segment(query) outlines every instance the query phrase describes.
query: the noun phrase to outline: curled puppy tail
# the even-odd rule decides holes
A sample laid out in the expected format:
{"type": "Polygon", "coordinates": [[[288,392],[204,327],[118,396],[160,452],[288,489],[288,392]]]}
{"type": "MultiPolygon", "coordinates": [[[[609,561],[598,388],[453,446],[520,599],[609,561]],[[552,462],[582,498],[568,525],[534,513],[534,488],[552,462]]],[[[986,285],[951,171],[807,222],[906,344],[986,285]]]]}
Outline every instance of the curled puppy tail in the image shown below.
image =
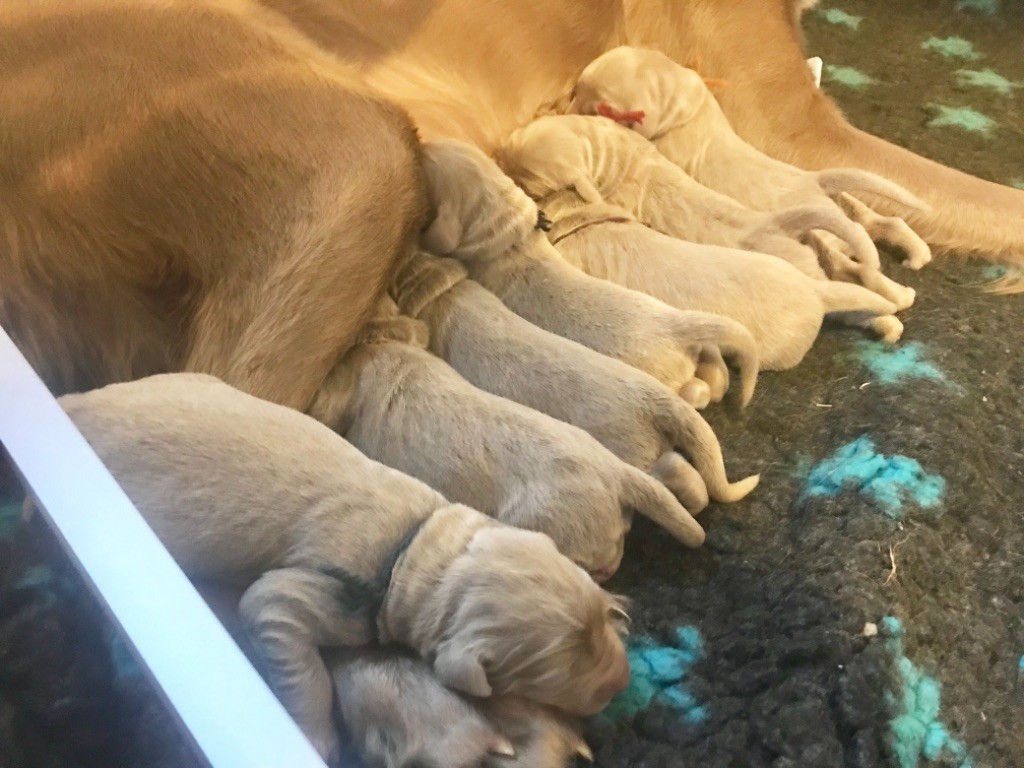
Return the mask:
{"type": "Polygon", "coordinates": [[[862,286],[851,283],[821,280],[814,281],[814,287],[822,300],[826,314],[841,312],[848,312],[865,313],[873,315],[892,315],[899,309],[894,303],[874,292],[862,286]]]}
{"type": "Polygon", "coordinates": [[[839,209],[820,207],[802,207],[781,211],[772,218],[773,223],[795,239],[803,239],[813,230],[822,230],[832,233],[845,242],[853,249],[853,258],[860,263],[878,267],[880,263],[877,248],[864,227],[845,216],[839,209]]]}
{"type": "Polygon", "coordinates": [[[880,197],[903,206],[911,211],[924,212],[930,210],[930,206],[905,188],[874,173],[852,168],[837,168],[818,171],[815,175],[818,185],[825,193],[834,198],[843,192],[868,194],[880,197]]]}
{"type": "Polygon", "coordinates": [[[693,548],[699,547],[705,539],[705,532],[693,516],[662,483],[632,467],[626,466],[626,472],[620,494],[620,502],[624,508],[630,508],[662,527],[685,546],[693,548]]]}
{"type": "Polygon", "coordinates": [[[756,488],[759,482],[759,475],[753,475],[736,482],[729,482],[719,441],[708,422],[690,405],[680,398],[674,398],[668,409],[658,414],[656,418],[657,427],[674,449],[688,458],[704,480],[710,499],[721,502],[734,502],[740,500],[756,488]]]}
{"type": "Polygon", "coordinates": [[[745,407],[752,398],[756,385],[759,366],[759,355],[756,341],[746,326],[734,319],[708,313],[702,313],[708,315],[705,324],[705,344],[716,346],[723,357],[737,369],[740,375],[740,404],[745,407]]]}

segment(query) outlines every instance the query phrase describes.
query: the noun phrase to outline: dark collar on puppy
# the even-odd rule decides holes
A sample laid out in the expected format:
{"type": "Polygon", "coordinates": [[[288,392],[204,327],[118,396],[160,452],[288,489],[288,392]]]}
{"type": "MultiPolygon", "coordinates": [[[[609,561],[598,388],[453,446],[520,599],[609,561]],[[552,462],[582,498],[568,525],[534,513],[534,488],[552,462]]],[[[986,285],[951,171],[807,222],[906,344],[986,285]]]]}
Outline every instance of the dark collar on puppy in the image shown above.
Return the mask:
{"type": "Polygon", "coordinates": [[[421,520],[415,524],[388,554],[372,582],[337,566],[320,566],[318,570],[336,581],[335,598],[347,612],[356,613],[365,611],[372,625],[376,625],[376,619],[390,588],[394,571],[398,563],[422,529],[427,520],[421,520]]]}

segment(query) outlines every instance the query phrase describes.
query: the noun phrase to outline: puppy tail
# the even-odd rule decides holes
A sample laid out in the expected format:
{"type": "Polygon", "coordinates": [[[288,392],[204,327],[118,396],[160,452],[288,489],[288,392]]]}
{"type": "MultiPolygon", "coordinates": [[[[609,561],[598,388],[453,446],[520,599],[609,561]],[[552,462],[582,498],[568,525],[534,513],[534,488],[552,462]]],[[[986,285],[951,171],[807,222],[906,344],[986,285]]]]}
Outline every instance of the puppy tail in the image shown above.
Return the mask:
{"type": "Polygon", "coordinates": [[[930,210],[930,206],[905,188],[874,173],[851,168],[837,168],[818,171],[816,177],[819,187],[833,199],[843,192],[854,194],[859,193],[881,197],[916,212],[925,212],[930,210]]]}
{"type": "Polygon", "coordinates": [[[705,482],[709,498],[719,502],[734,502],[740,500],[756,488],[759,482],[759,475],[753,475],[736,482],[729,482],[719,441],[710,425],[691,405],[680,398],[673,398],[668,408],[656,416],[656,425],[674,449],[686,457],[697,470],[705,482]]]}
{"type": "Polygon", "coordinates": [[[705,539],[705,532],[693,516],[664,485],[641,471],[627,465],[627,470],[621,492],[620,501],[623,507],[632,509],[663,528],[684,545],[693,548],[699,547],[705,539]]]}
{"type": "Polygon", "coordinates": [[[898,309],[896,305],[878,294],[859,285],[837,281],[815,280],[814,286],[823,301],[825,313],[852,312],[874,315],[893,315],[898,309]]]}
{"type": "Polygon", "coordinates": [[[832,233],[848,244],[853,250],[854,259],[862,264],[879,265],[879,257],[877,249],[864,227],[848,218],[839,209],[820,207],[801,207],[781,211],[772,218],[772,222],[792,237],[803,240],[812,230],[822,230],[832,233]]]}
{"type": "Polygon", "coordinates": [[[723,357],[740,372],[740,404],[745,407],[752,398],[756,385],[759,366],[759,355],[756,341],[748,329],[741,323],[733,319],[708,313],[710,317],[706,324],[705,342],[710,345],[715,345],[723,357]]]}

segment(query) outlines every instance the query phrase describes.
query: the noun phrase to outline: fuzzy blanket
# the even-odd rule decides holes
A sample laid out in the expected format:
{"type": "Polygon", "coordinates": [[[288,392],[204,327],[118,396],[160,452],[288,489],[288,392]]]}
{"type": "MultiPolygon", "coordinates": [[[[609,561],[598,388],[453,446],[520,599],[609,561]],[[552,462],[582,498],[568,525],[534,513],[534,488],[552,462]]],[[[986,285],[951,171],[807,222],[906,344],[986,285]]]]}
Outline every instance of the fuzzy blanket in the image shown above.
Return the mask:
{"type": "MultiPolygon", "coordinates": [[[[633,599],[632,686],[590,725],[590,737],[601,768],[644,766],[846,768],[937,766],[1024,767],[1024,480],[1022,298],[985,296],[976,286],[1000,271],[980,263],[942,257],[918,275],[890,265],[890,273],[918,290],[918,303],[904,315],[906,335],[898,347],[885,347],[852,330],[829,329],[797,370],[763,376],[752,405],[741,413],[725,405],[709,411],[734,475],[762,471],[762,486],[746,501],[704,512],[709,538],[703,550],[684,551],[641,521],[632,535],[624,568],[609,586],[633,599]]],[[[1024,186],[1024,10],[1019,0],[911,0],[894,4],[867,0],[826,0],[807,16],[808,53],[825,58],[824,85],[859,126],[954,167],[1003,183],[1024,186]]],[[[22,524],[13,495],[0,509],[0,766],[186,767],[197,763],[169,716],[42,523],[22,524]]]]}

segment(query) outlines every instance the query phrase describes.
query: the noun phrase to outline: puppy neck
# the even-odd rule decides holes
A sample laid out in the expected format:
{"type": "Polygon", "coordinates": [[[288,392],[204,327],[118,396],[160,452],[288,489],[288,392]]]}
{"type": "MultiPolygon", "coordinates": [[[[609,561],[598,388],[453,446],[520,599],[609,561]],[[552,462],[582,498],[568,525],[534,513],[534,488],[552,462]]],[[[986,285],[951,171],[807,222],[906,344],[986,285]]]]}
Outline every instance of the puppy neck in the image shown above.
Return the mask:
{"type": "Polygon", "coordinates": [[[414,318],[418,318],[423,310],[468,277],[466,269],[458,262],[452,259],[436,257],[424,251],[418,251],[399,268],[392,283],[391,290],[392,297],[404,313],[414,318]]]}
{"type": "Polygon", "coordinates": [[[461,505],[448,505],[435,510],[420,526],[415,536],[395,562],[390,575],[389,587],[376,617],[378,639],[383,643],[396,642],[410,647],[426,658],[442,641],[449,618],[447,610],[436,593],[448,568],[467,549],[479,529],[498,524],[479,512],[461,505]]]}
{"type": "Polygon", "coordinates": [[[585,203],[574,190],[560,190],[549,195],[540,202],[541,208],[547,212],[552,220],[552,226],[548,233],[548,239],[554,245],[586,228],[607,223],[618,223],[636,221],[628,211],[617,206],[603,203],[585,203]]]}

